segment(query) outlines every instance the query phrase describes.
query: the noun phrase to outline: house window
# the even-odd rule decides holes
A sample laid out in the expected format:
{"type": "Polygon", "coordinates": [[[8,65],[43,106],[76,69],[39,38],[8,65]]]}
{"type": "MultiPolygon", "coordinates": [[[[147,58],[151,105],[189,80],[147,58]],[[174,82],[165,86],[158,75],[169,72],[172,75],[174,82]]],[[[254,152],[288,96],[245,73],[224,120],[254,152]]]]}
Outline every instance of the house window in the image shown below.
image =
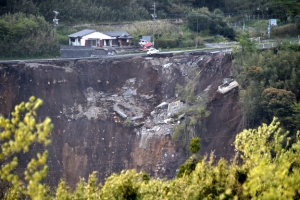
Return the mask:
{"type": "Polygon", "coordinates": [[[75,38],[71,38],[71,42],[75,42],[75,38]]]}

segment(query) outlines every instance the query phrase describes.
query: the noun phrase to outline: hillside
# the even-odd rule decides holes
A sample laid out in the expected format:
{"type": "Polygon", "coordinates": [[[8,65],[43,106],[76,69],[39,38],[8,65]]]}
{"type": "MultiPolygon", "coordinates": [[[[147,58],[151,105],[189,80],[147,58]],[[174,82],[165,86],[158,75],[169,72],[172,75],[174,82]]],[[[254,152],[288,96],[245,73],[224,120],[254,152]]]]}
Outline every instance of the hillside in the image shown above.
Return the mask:
{"type": "MultiPolygon", "coordinates": [[[[1,115],[8,116],[14,105],[22,101],[26,101],[32,94],[44,100],[44,104],[38,114],[42,118],[46,116],[51,116],[54,126],[51,136],[52,143],[48,148],[49,154],[48,162],[49,168],[49,174],[46,182],[55,187],[61,177],[73,188],[81,176],[87,178],[92,171],[98,171],[98,177],[101,182],[113,172],[119,172],[124,169],[134,169],[146,171],[153,177],[175,177],[177,168],[190,156],[185,148],[172,139],[172,130],[175,123],[165,123],[166,115],[166,108],[153,112],[159,104],[165,102],[170,103],[176,100],[175,84],[185,84],[185,78],[190,68],[195,68],[198,72],[194,80],[196,93],[208,93],[209,99],[207,106],[211,113],[206,119],[206,131],[200,134],[201,142],[201,156],[215,150],[216,156],[230,159],[234,153],[232,143],[236,134],[241,131],[241,124],[240,109],[237,103],[238,99],[238,90],[234,91],[224,96],[217,93],[217,86],[221,84],[223,79],[231,76],[231,57],[222,53],[210,54],[189,54],[175,55],[171,57],[141,57],[117,59],[104,59],[69,61],[62,60],[36,63],[21,62],[17,63],[2,63],[0,80],[3,87],[0,88],[2,103],[0,109],[1,115]],[[130,124],[126,125],[124,114],[130,120],[130,124]],[[168,67],[163,66],[168,63],[173,63],[168,67]]],[[[19,155],[20,165],[17,172],[21,172],[29,158],[35,153],[42,150],[42,147],[34,146],[31,153],[19,155]]]]}

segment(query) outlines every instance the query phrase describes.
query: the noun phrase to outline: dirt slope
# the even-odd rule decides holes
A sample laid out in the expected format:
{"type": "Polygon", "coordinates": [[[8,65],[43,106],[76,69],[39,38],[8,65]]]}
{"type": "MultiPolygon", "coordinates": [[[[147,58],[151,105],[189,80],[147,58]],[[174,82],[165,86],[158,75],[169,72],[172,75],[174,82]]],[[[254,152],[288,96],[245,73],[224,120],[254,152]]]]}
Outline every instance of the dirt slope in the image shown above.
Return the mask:
{"type": "MultiPolygon", "coordinates": [[[[107,176],[114,172],[118,172],[124,169],[131,169],[144,170],[152,176],[163,177],[174,177],[178,168],[188,157],[188,152],[173,141],[171,137],[174,124],[166,123],[167,107],[161,108],[155,108],[160,104],[164,102],[168,104],[176,100],[175,91],[176,84],[184,84],[187,73],[190,68],[200,68],[200,72],[195,81],[197,92],[208,91],[209,97],[208,109],[212,112],[206,119],[207,131],[200,136],[202,140],[201,155],[215,151],[216,156],[230,158],[234,152],[231,145],[236,133],[241,130],[240,108],[238,104],[238,89],[226,95],[217,94],[217,87],[223,80],[231,75],[231,57],[222,53],[216,54],[184,54],[167,57],[140,57],[117,59],[104,59],[69,61],[49,61],[37,63],[0,63],[0,113],[7,117],[14,106],[22,101],[26,101],[32,95],[44,99],[44,104],[38,114],[40,119],[50,116],[55,126],[51,134],[52,143],[47,148],[49,152],[48,164],[49,168],[49,175],[46,182],[53,186],[57,185],[60,178],[64,178],[71,187],[75,186],[80,177],[87,178],[92,171],[98,171],[98,179],[103,182],[107,176]],[[123,126],[127,117],[130,126],[123,126]]],[[[29,159],[37,152],[43,151],[43,147],[34,145],[30,154],[19,155],[20,165],[16,173],[21,173],[29,159]]]]}

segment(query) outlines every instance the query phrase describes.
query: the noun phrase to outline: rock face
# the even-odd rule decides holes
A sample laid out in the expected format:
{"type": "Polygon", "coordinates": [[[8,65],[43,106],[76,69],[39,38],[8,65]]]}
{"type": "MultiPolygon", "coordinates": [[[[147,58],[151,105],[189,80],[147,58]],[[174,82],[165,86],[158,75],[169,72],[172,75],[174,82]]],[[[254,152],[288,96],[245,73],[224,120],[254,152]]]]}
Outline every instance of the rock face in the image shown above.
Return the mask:
{"type": "MultiPolygon", "coordinates": [[[[46,182],[52,186],[56,186],[61,177],[73,188],[81,177],[87,178],[92,171],[98,171],[98,179],[103,182],[110,174],[126,169],[134,169],[146,171],[150,176],[173,178],[176,174],[176,170],[189,156],[188,152],[174,141],[171,138],[174,122],[170,117],[175,110],[182,108],[183,104],[169,104],[176,101],[175,84],[183,84],[190,68],[200,68],[198,78],[195,82],[195,87],[198,93],[206,91],[209,95],[208,109],[212,112],[206,119],[206,131],[201,136],[201,155],[215,151],[215,156],[230,158],[234,152],[231,144],[235,136],[241,129],[240,109],[237,103],[238,97],[238,89],[224,96],[216,92],[223,79],[231,76],[231,61],[230,56],[219,53],[217,54],[186,54],[169,57],[150,57],[114,58],[87,60],[46,61],[37,63],[24,62],[0,64],[0,113],[8,118],[14,106],[22,101],[27,101],[31,95],[44,99],[44,103],[38,114],[40,120],[49,115],[55,125],[51,135],[52,144],[47,147],[49,154],[48,162],[49,172],[46,182]]],[[[44,148],[34,144],[31,153],[19,155],[20,167],[15,173],[20,173],[30,158],[44,148]]]]}

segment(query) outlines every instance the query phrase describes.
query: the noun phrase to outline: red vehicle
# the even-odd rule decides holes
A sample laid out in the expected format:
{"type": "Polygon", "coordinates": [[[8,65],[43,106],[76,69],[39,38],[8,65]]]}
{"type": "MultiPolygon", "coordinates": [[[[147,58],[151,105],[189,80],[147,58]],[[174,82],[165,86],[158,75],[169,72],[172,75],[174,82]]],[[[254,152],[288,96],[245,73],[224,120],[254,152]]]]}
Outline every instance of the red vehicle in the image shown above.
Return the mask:
{"type": "Polygon", "coordinates": [[[153,43],[152,42],[148,42],[147,44],[146,42],[140,50],[143,51],[148,51],[149,48],[153,46],[153,43]]]}

